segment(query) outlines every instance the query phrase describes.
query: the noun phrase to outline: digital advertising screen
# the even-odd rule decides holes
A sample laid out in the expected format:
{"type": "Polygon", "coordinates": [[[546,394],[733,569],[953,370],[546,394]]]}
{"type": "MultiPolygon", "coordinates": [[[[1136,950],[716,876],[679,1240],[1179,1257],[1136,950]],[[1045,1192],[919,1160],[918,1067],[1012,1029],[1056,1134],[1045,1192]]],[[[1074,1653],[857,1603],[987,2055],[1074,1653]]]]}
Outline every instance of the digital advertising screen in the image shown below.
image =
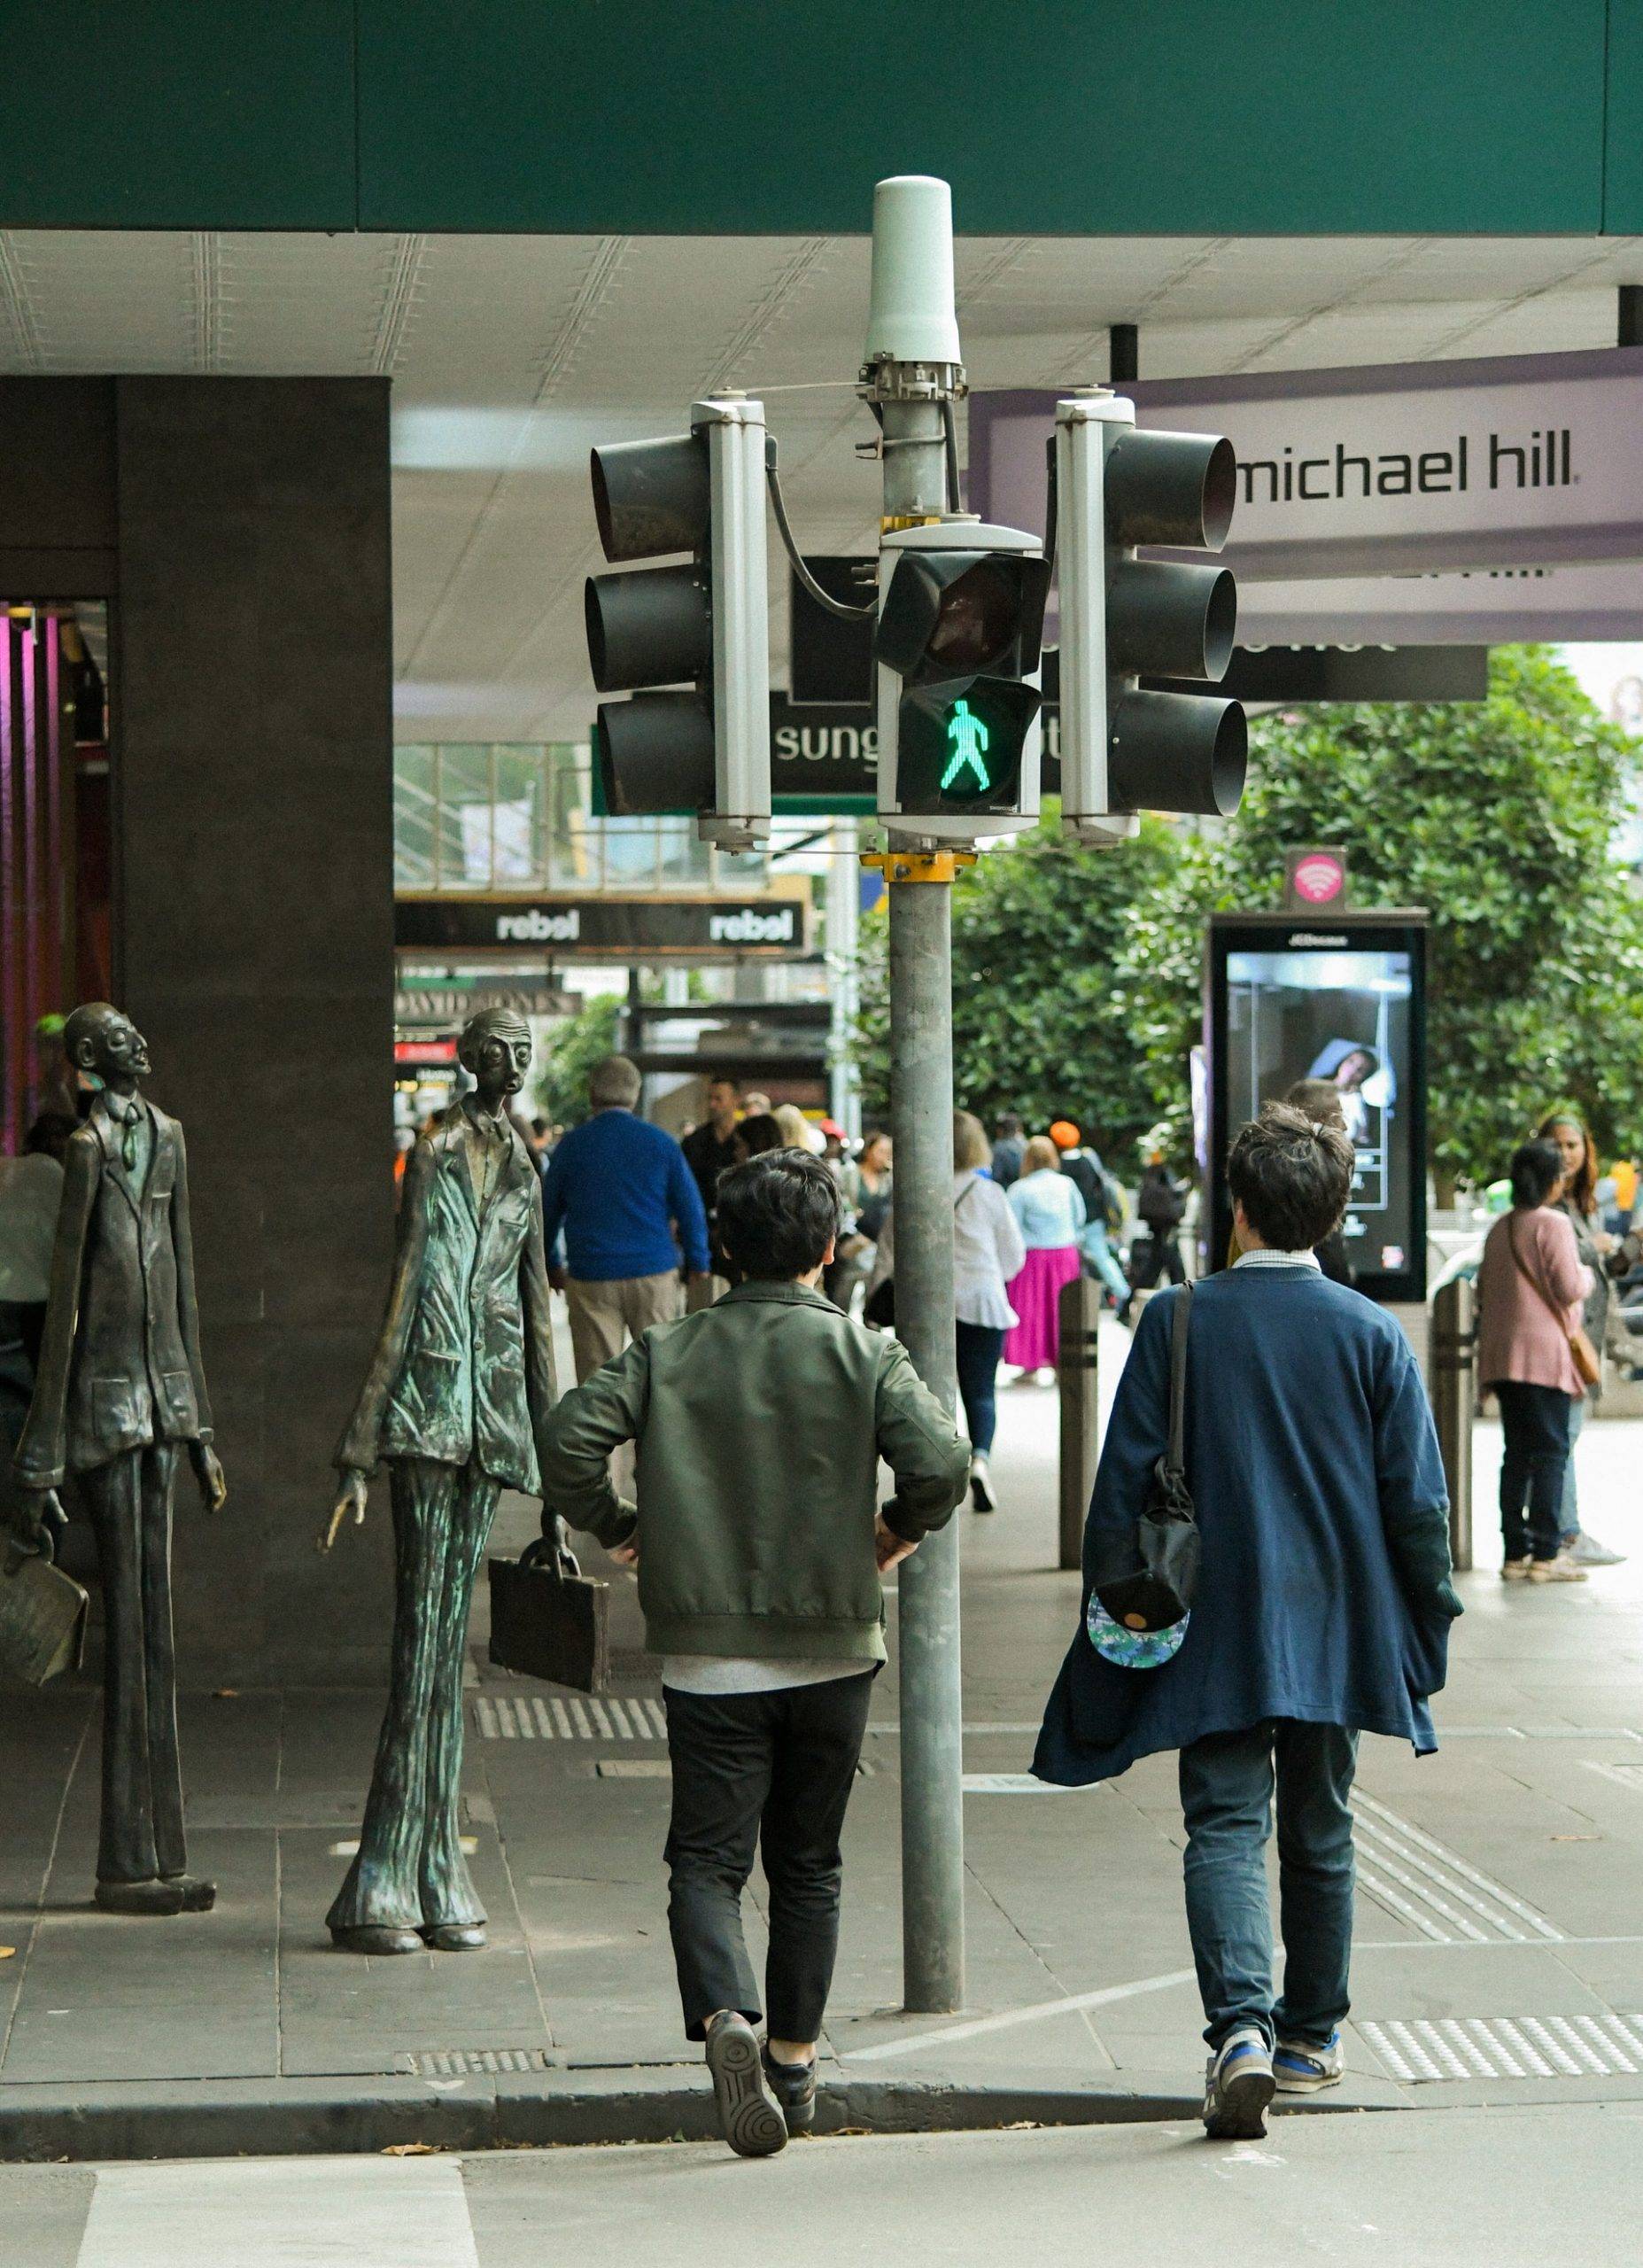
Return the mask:
{"type": "Polygon", "coordinates": [[[1335,1090],[1356,1153],[1356,1169],[1343,1233],[1358,1288],[1383,1301],[1420,1301],[1425,1297],[1425,1207],[1424,926],[1406,917],[1331,913],[1321,921],[1294,914],[1216,916],[1211,926],[1208,962],[1211,1239],[1206,1265],[1223,1264],[1232,1223],[1223,1165],[1236,1129],[1303,1079],[1326,1080],[1335,1090]]]}

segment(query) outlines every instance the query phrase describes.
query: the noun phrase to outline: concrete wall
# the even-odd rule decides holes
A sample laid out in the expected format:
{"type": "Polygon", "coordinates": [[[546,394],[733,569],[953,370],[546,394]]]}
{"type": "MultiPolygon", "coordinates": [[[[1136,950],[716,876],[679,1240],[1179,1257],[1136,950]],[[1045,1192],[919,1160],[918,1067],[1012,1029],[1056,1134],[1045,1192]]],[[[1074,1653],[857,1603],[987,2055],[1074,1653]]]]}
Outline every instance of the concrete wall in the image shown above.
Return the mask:
{"type": "Polygon", "coordinates": [[[154,1098],[182,1119],[188,1144],[205,1361],[230,1495],[221,1518],[207,1523],[188,1479],[179,1493],[176,1597],[183,1682],[375,1679],[383,1666],[390,1607],[387,1504],[324,1562],[313,1548],[330,1497],[329,1463],[383,1309],[391,1245],[389,1114],[392,967],[390,505],[386,381],[159,378],[0,381],[0,571],[50,551],[62,585],[103,573],[107,585],[49,594],[112,598],[118,993],[151,1043],[154,1098]],[[58,482],[13,470],[24,433],[78,441],[58,482]]]}

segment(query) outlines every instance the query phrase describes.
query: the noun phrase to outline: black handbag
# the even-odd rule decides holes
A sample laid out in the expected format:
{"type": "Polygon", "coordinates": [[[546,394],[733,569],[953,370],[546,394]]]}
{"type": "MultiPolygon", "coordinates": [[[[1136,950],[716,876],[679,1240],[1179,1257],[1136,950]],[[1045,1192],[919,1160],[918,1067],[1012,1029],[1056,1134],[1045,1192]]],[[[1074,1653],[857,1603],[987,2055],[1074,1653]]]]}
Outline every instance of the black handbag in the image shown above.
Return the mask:
{"type": "Polygon", "coordinates": [[[1176,1291],[1172,1332],[1167,1447],[1154,1466],[1147,1503],[1132,1529],[1094,1529],[1090,1538],[1090,1574],[1093,1595],[1112,1623],[1126,1633],[1156,1633],[1182,1622],[1192,1606],[1200,1561],[1200,1534],[1186,1480],[1184,1455],[1186,1375],[1192,1285],[1189,1281],[1176,1291]]]}
{"type": "Polygon", "coordinates": [[[489,1661],[509,1670],[589,1693],[603,1693],[609,1686],[608,1582],[582,1575],[575,1554],[543,1538],[530,1544],[517,1560],[492,1557],[488,1563],[491,1609],[489,1661]]]}

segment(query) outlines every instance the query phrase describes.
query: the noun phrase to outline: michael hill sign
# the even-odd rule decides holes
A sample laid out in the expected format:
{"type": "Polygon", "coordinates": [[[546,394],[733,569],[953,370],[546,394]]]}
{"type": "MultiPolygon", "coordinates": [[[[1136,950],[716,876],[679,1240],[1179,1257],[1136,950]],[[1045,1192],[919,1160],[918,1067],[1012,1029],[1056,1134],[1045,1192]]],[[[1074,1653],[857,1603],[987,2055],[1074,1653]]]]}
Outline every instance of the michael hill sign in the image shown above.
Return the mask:
{"type": "MultiPolygon", "coordinates": [[[[1243,580],[1379,577],[1407,572],[1643,560],[1643,347],[1124,384],[1141,425],[1226,433],[1237,451],[1237,500],[1224,560],[1243,580]]],[[[970,405],[972,508],[1010,524],[1042,528],[1045,439],[1053,427],[1053,392],[978,393],[970,405]]]]}

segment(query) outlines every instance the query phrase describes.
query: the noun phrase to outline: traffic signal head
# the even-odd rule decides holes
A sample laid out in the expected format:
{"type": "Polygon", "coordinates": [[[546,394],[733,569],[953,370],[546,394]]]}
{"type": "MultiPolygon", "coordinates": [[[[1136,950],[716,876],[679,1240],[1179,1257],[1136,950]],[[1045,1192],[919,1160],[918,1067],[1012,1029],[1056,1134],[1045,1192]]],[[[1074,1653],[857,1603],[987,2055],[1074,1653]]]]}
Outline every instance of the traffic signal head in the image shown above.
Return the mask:
{"type": "Polygon", "coordinates": [[[1059,402],[1055,446],[1057,554],[1061,612],[1061,742],[1064,818],[1087,841],[1112,841],[1131,831],[1141,809],[1229,816],[1240,801],[1247,758],[1247,727],[1240,704],[1213,696],[1141,691],[1135,680],[1144,675],[1216,682],[1230,661],[1236,629],[1236,591],[1231,573],[1213,566],[1137,558],[1137,546],[1213,553],[1227,540],[1234,499],[1236,461],[1230,443],[1219,437],[1136,431],[1133,404],[1107,394],[1059,402]]]}
{"type": "Polygon", "coordinates": [[[688,561],[586,581],[585,611],[591,672],[599,692],[632,692],[632,700],[599,705],[593,742],[608,810],[624,815],[695,808],[702,836],[733,849],[750,848],[770,831],[770,777],[763,412],[760,403],[729,398],[695,404],[689,435],[593,449],[591,468],[595,515],[605,555],[616,563],[687,551],[688,561]]]}
{"type": "Polygon", "coordinates": [[[950,522],[891,532],[885,542],[885,581],[877,630],[880,813],[887,821],[918,821],[909,831],[950,840],[1013,831],[1035,821],[1038,807],[1040,693],[1036,682],[1050,571],[1035,538],[1019,531],[950,522]]]}

